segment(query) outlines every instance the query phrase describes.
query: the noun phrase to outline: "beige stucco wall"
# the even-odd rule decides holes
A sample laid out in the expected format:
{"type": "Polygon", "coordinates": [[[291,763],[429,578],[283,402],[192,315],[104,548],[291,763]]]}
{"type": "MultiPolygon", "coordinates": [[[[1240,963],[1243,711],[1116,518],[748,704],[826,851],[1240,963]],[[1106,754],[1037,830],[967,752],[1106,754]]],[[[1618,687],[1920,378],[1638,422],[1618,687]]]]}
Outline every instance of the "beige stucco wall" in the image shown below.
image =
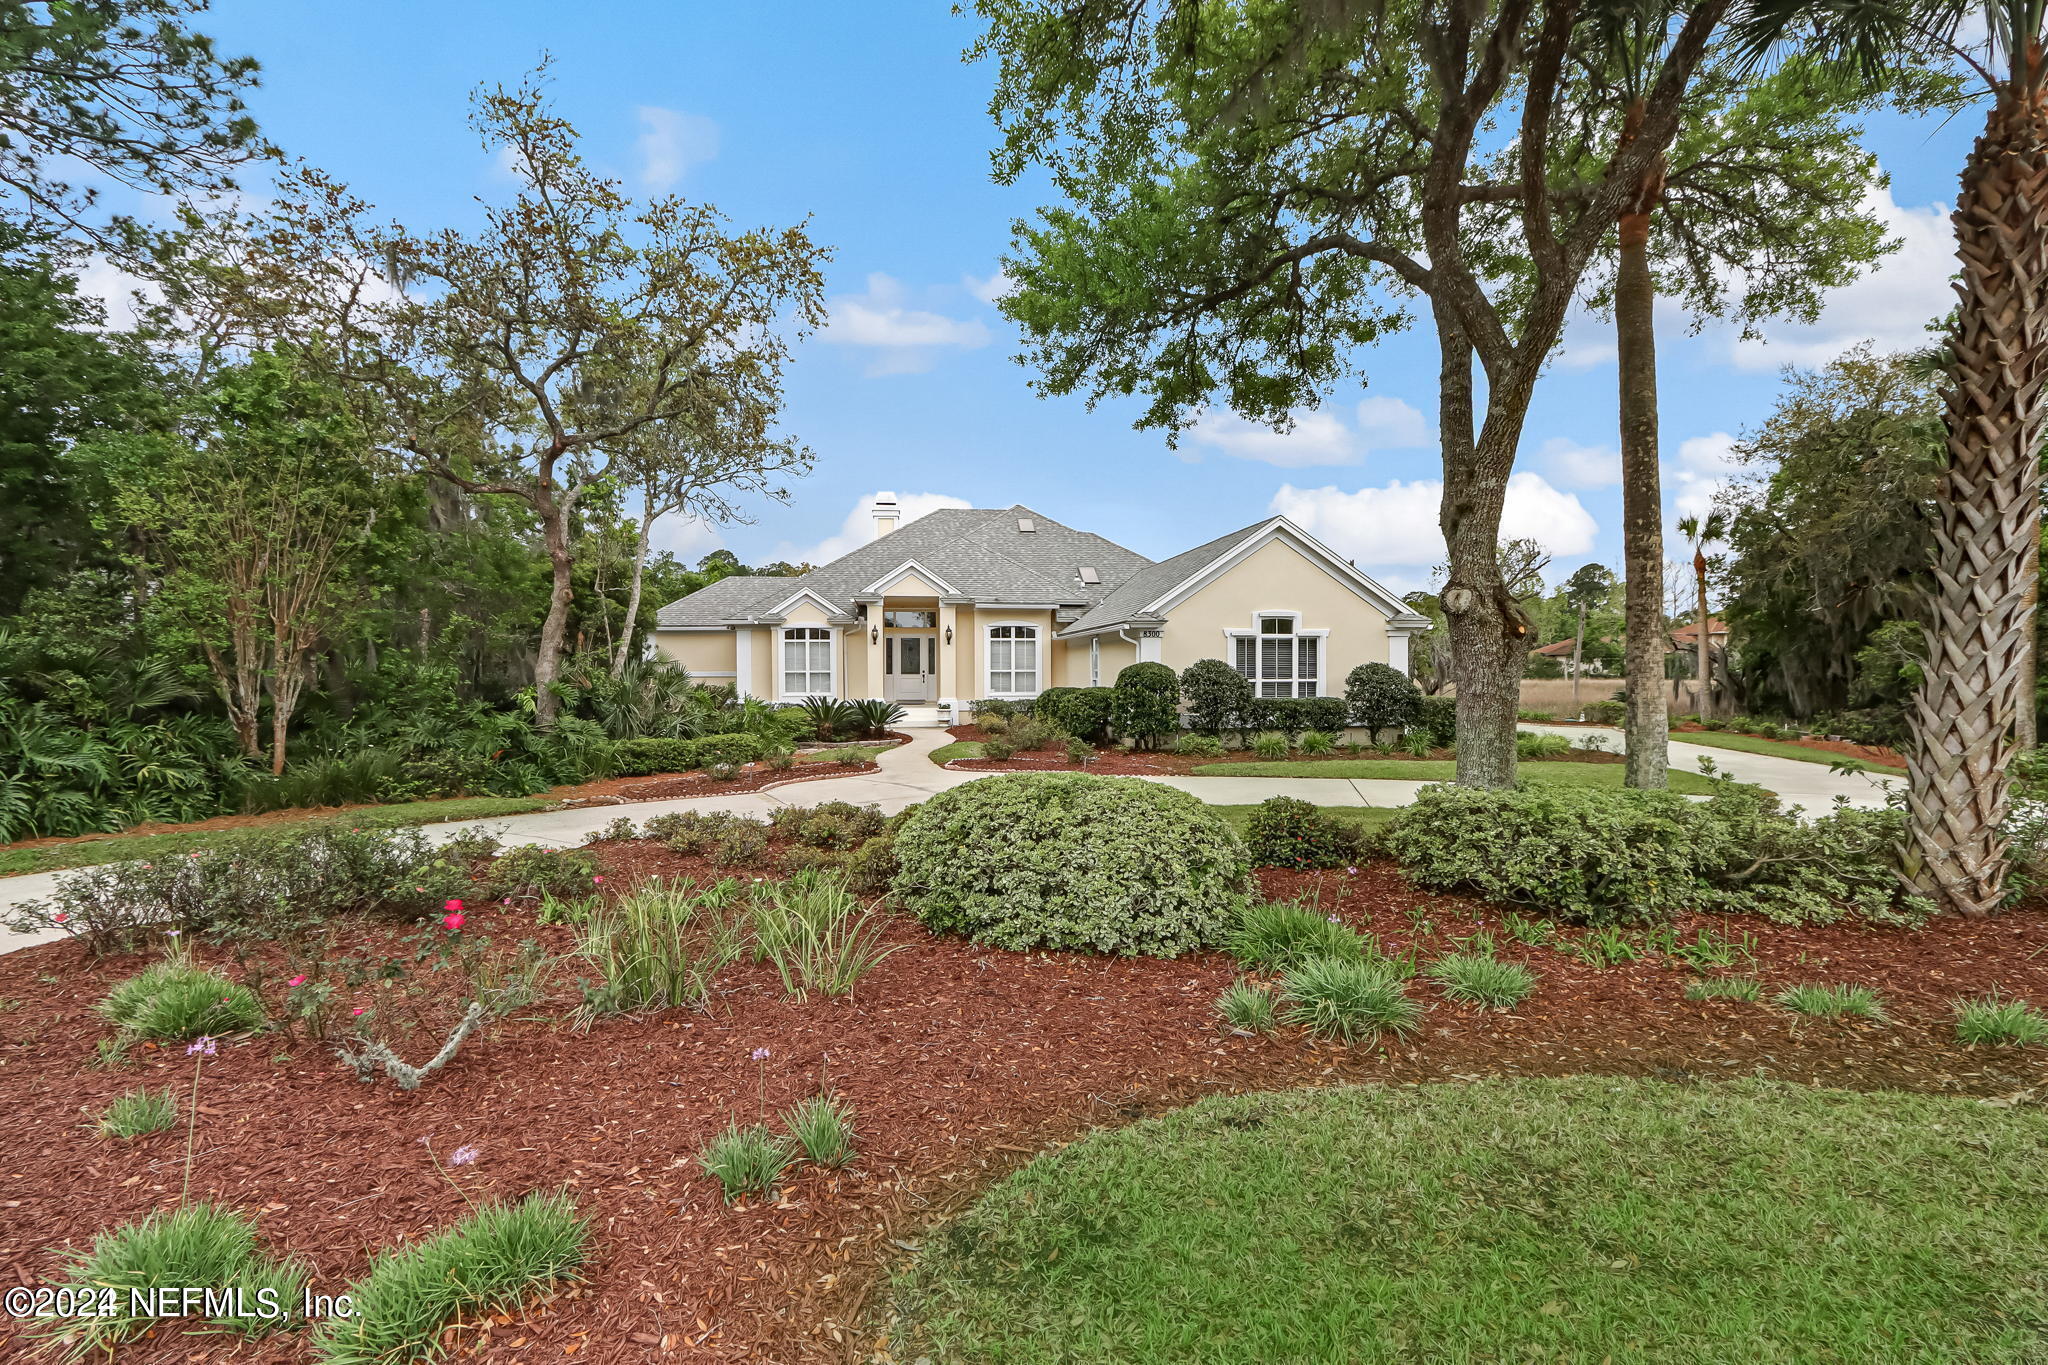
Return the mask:
{"type": "Polygon", "coordinates": [[[1250,630],[1258,612],[1295,612],[1302,616],[1297,627],[1304,631],[1328,629],[1322,660],[1322,694],[1341,695],[1349,670],[1366,662],[1388,662],[1387,616],[1318,563],[1283,539],[1274,539],[1182,602],[1167,609],[1168,620],[1160,642],[1160,660],[1179,672],[1203,657],[1232,661],[1225,629],[1250,630]]]}
{"type": "MultiPolygon", "coordinates": [[[[1062,652],[1059,671],[1056,675],[1057,685],[1073,687],[1091,686],[1089,641],[1086,637],[1061,642],[1062,652]]],[[[1100,644],[1100,686],[1112,686],[1119,671],[1137,659],[1135,643],[1111,633],[1094,637],[1100,644]]]]}
{"type": "Polygon", "coordinates": [[[657,656],[674,662],[705,682],[731,684],[735,670],[735,649],[733,632],[722,629],[717,631],[656,631],[654,641],[657,656]]]}

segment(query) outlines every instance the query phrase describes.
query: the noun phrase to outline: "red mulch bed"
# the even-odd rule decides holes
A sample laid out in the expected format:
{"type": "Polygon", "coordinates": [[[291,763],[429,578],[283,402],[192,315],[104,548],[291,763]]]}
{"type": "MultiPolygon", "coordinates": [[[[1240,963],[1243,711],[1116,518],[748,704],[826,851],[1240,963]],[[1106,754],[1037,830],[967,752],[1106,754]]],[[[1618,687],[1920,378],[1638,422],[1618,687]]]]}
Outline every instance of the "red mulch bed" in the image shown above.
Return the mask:
{"type": "MultiPolygon", "coordinates": [[[[737,967],[708,1012],[674,1011],[571,1031],[564,993],[473,1039],[453,1063],[415,1093],[355,1082],[316,1044],[268,1035],[224,1045],[203,1078],[193,1193],[257,1213],[267,1243],[310,1260],[316,1289],[331,1292],[362,1272],[370,1250],[447,1228],[468,1210],[426,1155],[474,1143],[482,1156],[455,1177],[474,1200],[566,1185],[596,1221],[588,1284],[448,1336],[458,1359],[640,1361],[865,1359],[887,1270],[925,1227],[1046,1146],[1218,1092],[1352,1081],[1462,1080],[1485,1075],[1600,1073],[1684,1079],[1761,1075],[1811,1084],[2030,1099],[2048,1086],[2048,1050],[1963,1050],[1948,1034],[1951,999],[1993,988],[2048,1002],[2048,913],[2029,909],[1987,921],[1942,920],[1919,932],[1699,920],[1678,929],[1752,936],[1766,990],[1801,981],[1849,981],[1879,988],[1895,1021],[1887,1025],[1808,1022],[1766,1005],[1683,1000],[1689,970],[1654,955],[1607,970],[1513,941],[1498,910],[1458,897],[1419,895],[1388,864],[1348,873],[1261,872],[1268,895],[1310,895],[1396,952],[1417,946],[1425,957],[1483,926],[1542,974],[1538,994],[1514,1014],[1494,1015],[1444,1003],[1424,982],[1411,988],[1430,1005],[1422,1031],[1394,1048],[1319,1045],[1292,1030],[1264,1040],[1223,1035],[1209,1006],[1236,971],[1219,953],[1172,961],[987,951],[896,919],[889,937],[904,946],[845,1000],[786,1001],[768,968],[737,967]],[[800,1167],[779,1201],[725,1206],[695,1153],[728,1119],[760,1116],[764,1078],[770,1114],[826,1084],[856,1105],[860,1159],[837,1175],[800,1167]]],[[[129,1069],[95,1068],[93,1002],[146,957],[91,961],[70,945],[42,945],[0,959],[0,1102],[11,1116],[0,1200],[0,1262],[23,1284],[54,1276],[57,1249],[176,1201],[183,1169],[184,1129],[125,1143],[100,1139],[85,1127],[112,1097],[143,1082],[187,1091],[192,1069],[181,1048],[143,1052],[129,1069]]],[[[295,1337],[240,1347],[169,1331],[122,1354],[143,1362],[307,1359],[295,1337]]],[[[722,876],[657,844],[601,844],[608,891],[643,875],[722,876]]],[[[566,949],[570,936],[515,907],[474,908],[466,933],[566,949]]],[[[364,926],[357,943],[416,932],[364,926]]]]}
{"type": "MultiPolygon", "coordinates": [[[[551,791],[551,798],[572,800],[582,804],[677,799],[751,792],[779,784],[876,771],[876,762],[840,762],[819,760],[803,762],[786,769],[777,769],[762,761],[741,765],[737,779],[719,780],[702,771],[609,779],[551,791]]],[[[883,740],[873,741],[868,747],[900,745],[909,741],[901,732],[886,732],[883,740]]]]}
{"type": "MultiPolygon", "coordinates": [[[[1084,770],[1100,775],[1188,774],[1199,768],[1218,764],[1274,762],[1248,750],[1229,750],[1215,758],[1160,752],[1139,752],[1112,745],[1097,748],[1084,770]]],[[[945,766],[968,771],[1013,771],[1080,770],[1082,766],[1069,761],[1061,748],[1018,752],[1008,760],[954,759],[945,766]]],[[[1356,754],[1340,752],[1317,756],[1292,753],[1287,761],[1305,766],[1326,761],[1452,761],[1454,752],[1440,748],[1420,756],[1401,751],[1386,753],[1367,751],[1356,754]]],[[[1606,764],[1625,763],[1620,753],[1574,747],[1542,761],[1606,764]]],[[[980,742],[993,737],[974,724],[951,727],[947,732],[956,739],[980,742]]]]}
{"type": "MultiPolygon", "coordinates": [[[[1896,768],[1903,772],[1907,766],[1905,758],[1895,750],[1885,746],[1876,746],[1810,736],[1775,740],[1773,742],[1793,745],[1831,754],[1856,758],[1880,765],[1896,768]]],[[[1694,722],[1671,727],[1674,734],[1711,733],[1706,728],[1694,722]]],[[[1744,732],[1724,730],[1719,733],[1739,734],[1744,732]]]]}

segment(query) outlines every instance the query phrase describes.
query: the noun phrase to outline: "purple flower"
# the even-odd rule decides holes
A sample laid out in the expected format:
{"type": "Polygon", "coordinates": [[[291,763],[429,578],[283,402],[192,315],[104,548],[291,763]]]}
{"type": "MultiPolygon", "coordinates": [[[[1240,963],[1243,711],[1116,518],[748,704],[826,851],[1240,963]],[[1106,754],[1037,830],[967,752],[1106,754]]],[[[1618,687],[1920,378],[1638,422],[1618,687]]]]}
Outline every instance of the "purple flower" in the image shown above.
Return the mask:
{"type": "Polygon", "coordinates": [[[450,1165],[457,1166],[467,1165],[475,1162],[480,1155],[480,1150],[476,1145],[464,1144],[451,1153],[448,1159],[450,1165]]]}
{"type": "Polygon", "coordinates": [[[187,1049],[187,1055],[199,1054],[205,1056],[216,1055],[216,1041],[213,1037],[203,1035],[191,1043],[187,1049]]]}
{"type": "Polygon", "coordinates": [[[752,1054],[752,1059],[758,1062],[767,1060],[771,1055],[770,1049],[762,1047],[754,1050],[752,1054]]]}

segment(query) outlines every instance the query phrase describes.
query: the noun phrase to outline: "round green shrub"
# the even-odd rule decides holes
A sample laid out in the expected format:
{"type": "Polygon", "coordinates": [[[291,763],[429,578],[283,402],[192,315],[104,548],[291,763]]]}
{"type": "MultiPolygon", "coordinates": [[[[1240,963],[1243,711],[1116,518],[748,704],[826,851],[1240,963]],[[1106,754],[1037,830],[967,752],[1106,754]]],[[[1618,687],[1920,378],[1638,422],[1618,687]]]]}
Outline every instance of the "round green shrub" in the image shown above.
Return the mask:
{"type": "Polygon", "coordinates": [[[1385,664],[1369,663],[1357,666],[1347,675],[1345,695],[1353,722],[1371,731],[1405,728],[1414,720],[1422,699],[1419,689],[1407,675],[1385,664]]]}
{"type": "Polygon", "coordinates": [[[1112,699],[1112,727],[1118,735],[1149,747],[1180,729],[1179,711],[1180,693],[1179,680],[1171,668],[1157,662],[1141,662],[1123,668],[1117,676],[1112,699]]]}
{"type": "Polygon", "coordinates": [[[1234,831],[1193,795],[1139,779],[1055,772],[1001,775],[962,785],[931,798],[903,822],[893,841],[899,867],[892,886],[899,900],[927,926],[1007,949],[1051,948],[1171,956],[1220,940],[1235,921],[1251,887],[1249,858],[1234,831]]]}
{"type": "Polygon", "coordinates": [[[1195,729],[1209,735],[1240,727],[1254,697],[1251,682],[1224,661],[1217,659],[1201,659],[1190,665],[1180,676],[1181,693],[1190,710],[1190,718],[1195,729]]]}
{"type": "Polygon", "coordinates": [[[1357,857],[1356,840],[1321,809],[1306,800],[1283,796],[1271,797],[1252,810],[1247,825],[1247,842],[1255,865],[1299,869],[1321,869],[1343,865],[1357,857]]]}

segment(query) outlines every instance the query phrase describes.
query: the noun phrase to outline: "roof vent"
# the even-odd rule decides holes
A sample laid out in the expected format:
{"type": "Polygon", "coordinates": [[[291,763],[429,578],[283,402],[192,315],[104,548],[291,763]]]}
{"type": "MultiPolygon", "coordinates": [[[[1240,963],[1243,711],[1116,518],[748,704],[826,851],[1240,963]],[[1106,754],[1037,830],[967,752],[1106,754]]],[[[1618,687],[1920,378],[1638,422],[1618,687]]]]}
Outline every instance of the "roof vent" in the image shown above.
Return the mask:
{"type": "Polygon", "coordinates": [[[1081,566],[1078,571],[1080,580],[1084,585],[1099,585],[1101,581],[1100,575],[1096,568],[1088,566],[1081,566]]]}
{"type": "Polygon", "coordinates": [[[1035,532],[1035,522],[1030,518],[1019,518],[1017,524],[1019,532],[1024,533],[1030,533],[1035,532]]]}

